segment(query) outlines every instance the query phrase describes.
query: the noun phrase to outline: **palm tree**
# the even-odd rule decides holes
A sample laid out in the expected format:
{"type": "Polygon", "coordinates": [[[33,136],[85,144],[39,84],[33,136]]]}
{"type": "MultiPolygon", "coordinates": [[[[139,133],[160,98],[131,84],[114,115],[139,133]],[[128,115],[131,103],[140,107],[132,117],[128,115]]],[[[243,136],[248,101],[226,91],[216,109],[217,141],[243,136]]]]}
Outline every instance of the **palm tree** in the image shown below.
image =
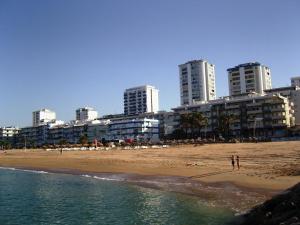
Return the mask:
{"type": "MultiPolygon", "coordinates": [[[[198,130],[197,135],[200,136],[202,128],[203,129],[206,125],[207,127],[208,121],[208,119],[202,114],[204,113],[198,112],[193,112],[191,115],[192,119],[190,120],[191,124],[191,125],[193,128],[198,130]]],[[[195,136],[195,132],[193,130],[193,136],[195,136]]]]}
{"type": "Polygon", "coordinates": [[[185,138],[187,138],[188,134],[188,130],[191,128],[190,115],[189,113],[184,113],[186,114],[181,114],[180,117],[180,127],[184,130],[185,134],[185,138]]]}
{"type": "Polygon", "coordinates": [[[82,135],[79,140],[79,142],[82,146],[88,144],[88,139],[86,135],[82,135]]]}
{"type": "Polygon", "coordinates": [[[223,135],[228,142],[230,131],[230,126],[234,120],[235,118],[236,117],[232,114],[221,114],[219,117],[218,126],[219,124],[218,129],[220,133],[221,131],[222,137],[223,135]]]}

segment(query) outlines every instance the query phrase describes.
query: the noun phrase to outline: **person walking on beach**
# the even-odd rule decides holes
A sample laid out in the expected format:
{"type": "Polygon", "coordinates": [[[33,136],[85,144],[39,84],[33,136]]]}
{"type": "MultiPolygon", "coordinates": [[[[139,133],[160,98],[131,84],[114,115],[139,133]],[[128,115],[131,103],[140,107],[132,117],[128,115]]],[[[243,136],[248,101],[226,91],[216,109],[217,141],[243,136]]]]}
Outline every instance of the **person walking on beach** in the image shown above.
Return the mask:
{"type": "Polygon", "coordinates": [[[234,155],[231,156],[231,161],[233,169],[234,171],[235,168],[235,164],[234,155]]]}
{"type": "Polygon", "coordinates": [[[236,161],[238,169],[239,171],[240,167],[240,160],[238,154],[236,157],[236,161]]]}
{"type": "Polygon", "coordinates": [[[63,151],[62,147],[61,149],[60,147],[60,155],[62,155],[63,151]]]}

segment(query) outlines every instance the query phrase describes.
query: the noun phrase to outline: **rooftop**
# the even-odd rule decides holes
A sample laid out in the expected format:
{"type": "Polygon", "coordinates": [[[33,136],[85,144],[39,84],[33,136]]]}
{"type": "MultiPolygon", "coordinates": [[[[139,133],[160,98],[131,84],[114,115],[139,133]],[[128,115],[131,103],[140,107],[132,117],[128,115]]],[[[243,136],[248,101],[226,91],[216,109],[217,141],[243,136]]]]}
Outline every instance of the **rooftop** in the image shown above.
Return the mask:
{"type": "Polygon", "coordinates": [[[43,108],[42,108],[42,109],[34,111],[35,112],[55,112],[49,109],[43,108]]]}
{"type": "Polygon", "coordinates": [[[148,89],[149,88],[158,90],[153,86],[149,85],[141,85],[143,86],[139,86],[126,89],[125,92],[130,91],[132,91],[140,89],[148,89]]]}
{"type": "Polygon", "coordinates": [[[300,88],[298,87],[292,86],[288,86],[286,87],[282,87],[270,89],[265,90],[263,91],[267,93],[274,92],[284,91],[291,90],[299,90],[300,88]]]}
{"type": "Polygon", "coordinates": [[[203,62],[207,62],[209,61],[202,59],[198,59],[200,60],[191,60],[185,63],[179,65],[179,67],[185,65],[195,63],[203,62]]]}
{"type": "Polygon", "coordinates": [[[250,62],[248,63],[240,64],[234,67],[227,69],[228,72],[231,71],[237,70],[241,67],[246,67],[261,66],[265,66],[258,62],[250,62]]]}

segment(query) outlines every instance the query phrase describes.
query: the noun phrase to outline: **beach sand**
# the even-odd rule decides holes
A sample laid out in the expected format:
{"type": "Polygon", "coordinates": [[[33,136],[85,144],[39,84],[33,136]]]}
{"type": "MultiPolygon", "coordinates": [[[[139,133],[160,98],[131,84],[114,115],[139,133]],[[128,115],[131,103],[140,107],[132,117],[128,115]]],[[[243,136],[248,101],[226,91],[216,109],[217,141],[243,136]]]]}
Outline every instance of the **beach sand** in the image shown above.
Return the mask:
{"type": "MultiPolygon", "coordinates": [[[[188,145],[172,146],[168,148],[131,150],[85,151],[64,151],[62,155],[57,151],[33,150],[20,150],[8,151],[0,154],[0,167],[26,168],[60,172],[83,174],[103,173],[116,174],[132,174],[126,178],[130,181],[135,182],[146,177],[154,179],[167,180],[167,177],[176,177],[176,179],[184,179],[184,181],[194,187],[193,182],[212,185],[215,187],[224,187],[225,183],[227,189],[231,184],[245,189],[260,191],[273,194],[290,187],[300,181],[300,141],[292,141],[288,142],[249,143],[229,144],[222,144],[188,145]],[[240,170],[232,170],[231,161],[230,159],[231,155],[239,155],[240,159],[240,170]]],[[[193,194],[197,194],[197,190],[193,190],[193,194]]],[[[191,186],[189,191],[185,190],[181,192],[187,192],[191,191],[191,186]]],[[[266,199],[264,198],[257,201],[260,202],[266,199]]],[[[198,195],[203,195],[203,193],[198,192],[198,195]]]]}

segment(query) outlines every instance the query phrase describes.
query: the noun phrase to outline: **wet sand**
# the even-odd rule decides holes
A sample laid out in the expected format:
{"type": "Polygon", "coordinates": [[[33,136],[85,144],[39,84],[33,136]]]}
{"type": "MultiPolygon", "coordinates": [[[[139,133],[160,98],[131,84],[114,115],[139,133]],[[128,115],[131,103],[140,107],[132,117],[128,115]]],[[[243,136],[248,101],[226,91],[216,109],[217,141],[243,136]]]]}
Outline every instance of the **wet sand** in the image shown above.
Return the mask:
{"type": "Polygon", "coordinates": [[[217,204],[225,204],[229,198],[233,200],[229,204],[234,208],[234,202],[240,199],[244,199],[241,204],[246,204],[238,207],[243,210],[262,202],[271,196],[299,182],[300,178],[300,142],[292,142],[254,143],[232,144],[210,144],[198,146],[190,145],[184,145],[167,148],[155,149],[97,151],[77,151],[63,152],[62,156],[58,151],[32,150],[21,150],[9,151],[5,154],[0,153],[0,166],[5,167],[26,168],[56,172],[78,174],[86,174],[92,176],[97,176],[101,179],[106,178],[110,179],[114,178],[139,185],[206,197],[214,196],[217,204]],[[240,155],[241,170],[232,170],[230,158],[231,155],[240,155]]]}

